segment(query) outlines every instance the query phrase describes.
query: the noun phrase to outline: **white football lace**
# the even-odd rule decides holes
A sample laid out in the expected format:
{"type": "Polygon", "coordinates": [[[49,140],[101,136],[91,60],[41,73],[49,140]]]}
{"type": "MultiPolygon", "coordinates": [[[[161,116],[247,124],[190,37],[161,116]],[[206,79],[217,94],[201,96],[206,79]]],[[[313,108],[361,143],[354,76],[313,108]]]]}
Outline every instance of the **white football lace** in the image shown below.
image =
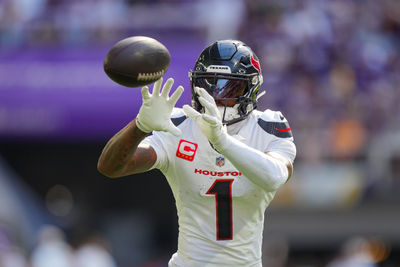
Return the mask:
{"type": "Polygon", "coordinates": [[[164,70],[163,70],[161,71],[160,71],[152,73],[140,73],[138,74],[138,78],[136,79],[145,81],[148,80],[152,80],[157,79],[163,76],[164,74],[164,70]]]}

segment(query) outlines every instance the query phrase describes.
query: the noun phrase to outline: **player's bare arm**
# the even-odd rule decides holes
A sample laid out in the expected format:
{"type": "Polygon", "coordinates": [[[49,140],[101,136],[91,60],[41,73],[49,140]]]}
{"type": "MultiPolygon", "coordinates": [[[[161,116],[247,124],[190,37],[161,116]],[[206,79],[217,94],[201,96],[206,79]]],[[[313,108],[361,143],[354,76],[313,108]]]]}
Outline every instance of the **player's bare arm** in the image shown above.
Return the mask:
{"type": "Polygon", "coordinates": [[[153,93],[149,94],[149,88],[146,86],[142,88],[142,98],[143,102],[136,119],[131,122],[113,137],[106,145],[100,157],[98,164],[98,170],[103,174],[109,177],[119,177],[147,171],[153,166],[157,158],[156,153],[152,147],[140,144],[147,134],[153,131],[167,131],[177,136],[180,135],[180,131],[172,122],[170,118],[173,108],[184,90],[180,85],[170,97],[169,96],[174,80],[169,78],[161,91],[162,79],[157,80],[153,87],[153,93]]]}
{"type": "Polygon", "coordinates": [[[147,171],[153,166],[156,160],[156,154],[153,148],[149,146],[140,146],[140,142],[148,135],[139,129],[136,124],[136,120],[133,120],[110,139],[104,148],[98,162],[98,170],[104,175],[111,178],[120,177],[147,171]]]}

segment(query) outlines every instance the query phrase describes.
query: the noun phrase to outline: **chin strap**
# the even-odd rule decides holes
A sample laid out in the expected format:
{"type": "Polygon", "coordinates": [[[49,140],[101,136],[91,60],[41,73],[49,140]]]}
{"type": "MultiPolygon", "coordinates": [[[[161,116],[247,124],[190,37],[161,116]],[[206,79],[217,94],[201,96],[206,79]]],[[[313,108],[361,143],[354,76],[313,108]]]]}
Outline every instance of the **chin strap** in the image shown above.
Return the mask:
{"type": "Polygon", "coordinates": [[[254,108],[247,112],[246,114],[242,115],[239,114],[239,108],[240,104],[236,104],[232,107],[223,106],[219,106],[217,107],[220,113],[221,115],[222,113],[222,122],[223,124],[228,126],[243,120],[247,118],[247,117],[251,112],[254,108]]]}
{"type": "Polygon", "coordinates": [[[256,100],[257,101],[259,101],[257,100],[266,94],[266,91],[262,91],[261,93],[257,95],[256,100]]]}
{"type": "Polygon", "coordinates": [[[239,104],[234,105],[236,106],[231,107],[223,106],[219,106],[217,107],[221,115],[222,119],[222,123],[225,125],[230,125],[237,122],[242,120],[245,119],[246,116],[241,116],[238,112],[238,108],[239,104]]]}

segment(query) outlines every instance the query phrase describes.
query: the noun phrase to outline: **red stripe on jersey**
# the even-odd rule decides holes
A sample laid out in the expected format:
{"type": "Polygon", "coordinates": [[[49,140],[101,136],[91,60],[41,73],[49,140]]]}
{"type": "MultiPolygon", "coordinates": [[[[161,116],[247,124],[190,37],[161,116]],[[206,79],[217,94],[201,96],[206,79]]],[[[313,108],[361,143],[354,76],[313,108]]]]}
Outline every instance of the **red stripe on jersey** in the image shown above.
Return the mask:
{"type": "Polygon", "coordinates": [[[282,132],[286,132],[291,131],[291,128],[284,129],[274,128],[277,130],[282,132]]]}

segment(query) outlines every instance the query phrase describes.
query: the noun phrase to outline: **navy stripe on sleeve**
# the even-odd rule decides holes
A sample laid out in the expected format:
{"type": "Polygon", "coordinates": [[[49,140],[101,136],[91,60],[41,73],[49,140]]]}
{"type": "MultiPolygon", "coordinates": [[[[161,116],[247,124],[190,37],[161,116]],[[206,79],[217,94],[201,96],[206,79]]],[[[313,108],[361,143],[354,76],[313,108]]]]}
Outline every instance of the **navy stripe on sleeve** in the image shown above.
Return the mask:
{"type": "Polygon", "coordinates": [[[265,121],[260,118],[259,117],[258,122],[259,126],[265,131],[270,134],[274,135],[278,137],[285,138],[293,137],[293,135],[288,122],[275,122],[265,121]]]}

